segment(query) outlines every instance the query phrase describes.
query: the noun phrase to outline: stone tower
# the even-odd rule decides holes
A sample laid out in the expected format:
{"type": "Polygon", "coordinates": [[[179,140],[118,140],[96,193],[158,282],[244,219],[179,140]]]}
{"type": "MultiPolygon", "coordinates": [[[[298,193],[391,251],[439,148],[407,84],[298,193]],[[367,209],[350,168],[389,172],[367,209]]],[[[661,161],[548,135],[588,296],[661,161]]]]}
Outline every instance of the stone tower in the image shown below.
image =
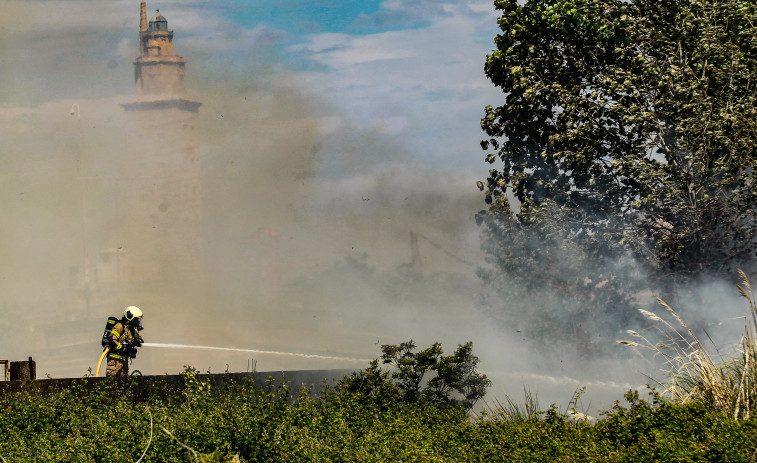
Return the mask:
{"type": "Polygon", "coordinates": [[[133,132],[128,136],[123,184],[125,217],[124,236],[123,240],[129,263],[124,276],[132,282],[160,281],[186,271],[192,272],[199,266],[201,254],[201,193],[198,118],[200,103],[188,99],[184,83],[185,69],[184,58],[173,54],[173,31],[168,30],[168,21],[158,10],[148,22],[145,1],[140,4],[139,56],[135,61],[136,96],[133,101],[122,105],[127,113],[130,124],[125,130],[133,132]]]}
{"type": "Polygon", "coordinates": [[[173,31],[168,30],[167,20],[158,10],[148,23],[146,16],[146,7],[145,2],[141,2],[140,19],[140,30],[139,34],[141,55],[135,62],[135,77],[137,88],[137,95],[143,96],[150,95],[167,95],[182,96],[186,94],[184,83],[185,65],[183,58],[173,54],[173,31]]]}

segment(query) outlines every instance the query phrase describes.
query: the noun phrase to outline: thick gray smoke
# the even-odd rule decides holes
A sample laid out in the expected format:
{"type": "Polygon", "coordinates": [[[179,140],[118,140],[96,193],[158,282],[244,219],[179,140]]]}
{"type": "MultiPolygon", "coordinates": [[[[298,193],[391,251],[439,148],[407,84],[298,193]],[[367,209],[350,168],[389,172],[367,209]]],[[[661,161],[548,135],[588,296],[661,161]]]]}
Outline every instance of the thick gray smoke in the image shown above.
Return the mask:
{"type": "MultiPolygon", "coordinates": [[[[472,216],[479,201],[472,173],[452,167],[432,168],[408,161],[412,153],[381,125],[368,129],[351,123],[341,110],[303,90],[301,83],[277,70],[275,50],[278,33],[260,28],[240,35],[207,33],[228,25],[211,23],[209,29],[184,38],[181,33],[199,20],[197,11],[179,9],[169,20],[176,31],[176,52],[187,57],[189,97],[204,103],[200,110],[203,198],[201,275],[171,278],[157,286],[130,282],[129,275],[120,275],[116,289],[103,282],[125,268],[113,262],[123,258],[130,215],[125,209],[125,192],[135,189],[127,175],[128,148],[143,142],[137,128],[119,105],[133,98],[132,61],[136,55],[136,4],[46,3],[5,2],[8,14],[3,21],[2,126],[2,202],[6,218],[2,233],[2,301],[2,358],[36,357],[41,375],[78,376],[94,365],[99,354],[98,339],[106,316],[118,314],[128,304],[140,305],[146,313],[146,339],[158,342],[315,352],[348,352],[365,357],[378,356],[380,343],[396,343],[413,337],[420,345],[442,340],[449,350],[473,337],[475,313],[477,242],[472,216]],[[241,40],[249,44],[243,65],[231,54],[219,58],[213,40],[237,49],[241,40]],[[15,24],[10,17],[39,18],[32,27],[15,24]],[[421,237],[415,249],[411,248],[411,232],[421,237]]],[[[215,370],[247,368],[248,357],[195,352],[155,353],[145,348],[134,366],[146,373],[176,372],[185,364],[215,370]]],[[[364,367],[268,357],[256,359],[258,369],[364,367]]],[[[162,256],[158,265],[170,274],[182,274],[185,256],[162,256]]]]}

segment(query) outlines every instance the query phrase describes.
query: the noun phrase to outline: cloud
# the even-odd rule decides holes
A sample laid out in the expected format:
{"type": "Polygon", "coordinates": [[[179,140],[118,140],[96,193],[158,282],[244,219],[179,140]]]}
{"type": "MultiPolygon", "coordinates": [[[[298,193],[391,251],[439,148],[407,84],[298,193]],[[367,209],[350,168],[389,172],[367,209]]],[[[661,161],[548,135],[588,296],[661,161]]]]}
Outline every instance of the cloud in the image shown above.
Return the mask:
{"type": "Polygon", "coordinates": [[[382,3],[382,9],[368,14],[360,14],[349,26],[348,31],[362,34],[379,32],[400,29],[413,29],[425,27],[430,22],[452,14],[455,4],[423,0],[414,1],[398,0],[389,0],[382,3]]]}
{"type": "Polygon", "coordinates": [[[386,47],[384,42],[375,40],[374,36],[358,36],[354,37],[347,34],[323,34],[314,36],[306,46],[293,47],[294,50],[305,49],[310,52],[310,58],[317,60],[337,71],[344,67],[344,63],[355,64],[368,63],[381,61],[410,58],[414,55],[412,50],[386,47]]]}
{"type": "MultiPolygon", "coordinates": [[[[310,36],[304,43],[291,46],[288,51],[305,55],[324,66],[321,72],[300,73],[304,86],[331,103],[355,126],[361,129],[380,132],[379,127],[389,127],[394,140],[401,139],[408,155],[429,161],[469,166],[484,165],[476,156],[464,156],[465,152],[477,152],[476,147],[482,133],[478,124],[484,105],[497,101],[501,94],[483,75],[483,64],[486,52],[479,44],[485,36],[491,42],[497,22],[491,7],[486,10],[470,8],[464,5],[443,8],[444,14],[433,15],[433,21],[425,27],[368,34],[318,34],[310,36]]],[[[413,8],[399,2],[390,6],[396,8],[413,8]]]]}

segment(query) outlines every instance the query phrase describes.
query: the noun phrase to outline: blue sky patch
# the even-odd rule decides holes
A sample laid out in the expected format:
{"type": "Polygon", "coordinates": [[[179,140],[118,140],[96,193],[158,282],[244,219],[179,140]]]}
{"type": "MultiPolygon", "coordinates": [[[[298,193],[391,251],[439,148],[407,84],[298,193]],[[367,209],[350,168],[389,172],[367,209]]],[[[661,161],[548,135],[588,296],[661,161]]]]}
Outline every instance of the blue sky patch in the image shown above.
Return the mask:
{"type": "MultiPolygon", "coordinates": [[[[344,32],[361,33],[351,25],[359,18],[373,15],[381,10],[381,0],[343,0],[339,1],[329,0],[262,0],[254,2],[242,2],[225,4],[223,15],[234,23],[247,28],[253,28],[260,24],[288,31],[297,35],[317,33],[339,33],[344,32]]],[[[364,33],[376,33],[375,28],[364,33]]]]}

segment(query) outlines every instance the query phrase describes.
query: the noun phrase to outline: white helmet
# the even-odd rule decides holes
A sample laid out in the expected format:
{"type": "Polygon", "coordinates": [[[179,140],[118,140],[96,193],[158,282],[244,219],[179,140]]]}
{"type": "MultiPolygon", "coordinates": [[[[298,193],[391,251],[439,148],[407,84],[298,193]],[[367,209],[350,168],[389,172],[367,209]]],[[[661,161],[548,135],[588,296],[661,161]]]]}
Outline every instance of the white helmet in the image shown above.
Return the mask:
{"type": "Polygon", "coordinates": [[[135,306],[130,306],[125,309],[123,315],[126,320],[131,322],[133,319],[138,318],[142,318],[143,316],[142,310],[135,306]]]}

